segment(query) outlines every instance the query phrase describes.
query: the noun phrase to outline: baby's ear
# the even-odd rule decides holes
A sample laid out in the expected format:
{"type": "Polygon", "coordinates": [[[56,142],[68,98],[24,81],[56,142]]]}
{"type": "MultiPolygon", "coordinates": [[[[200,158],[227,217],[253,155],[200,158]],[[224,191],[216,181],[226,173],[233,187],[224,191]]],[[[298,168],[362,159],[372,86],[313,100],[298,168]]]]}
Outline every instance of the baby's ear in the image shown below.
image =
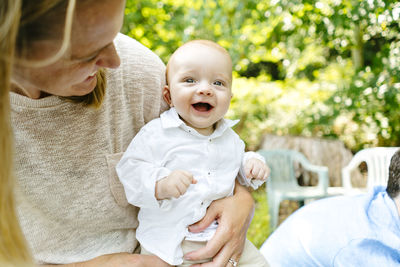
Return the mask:
{"type": "Polygon", "coordinates": [[[173,103],[172,103],[170,91],[168,85],[165,85],[163,89],[163,98],[166,103],[171,107],[173,107],[173,103]]]}

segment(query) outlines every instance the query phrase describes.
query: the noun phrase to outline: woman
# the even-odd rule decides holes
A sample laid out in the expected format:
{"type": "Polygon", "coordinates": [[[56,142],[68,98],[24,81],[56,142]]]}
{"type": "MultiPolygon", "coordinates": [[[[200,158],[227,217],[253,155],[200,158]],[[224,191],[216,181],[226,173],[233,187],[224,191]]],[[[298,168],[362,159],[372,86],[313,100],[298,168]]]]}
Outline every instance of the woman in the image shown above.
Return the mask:
{"type": "MultiPolygon", "coordinates": [[[[164,266],[156,257],[131,254],[137,250],[135,235],[137,209],[127,204],[122,187],[115,174],[115,165],[133,137],[144,124],[159,115],[166,107],[161,98],[161,90],[164,85],[164,64],[150,51],[135,41],[118,33],[122,24],[124,7],[124,0],[81,0],[73,7],[74,1],[61,0],[46,12],[39,12],[40,4],[53,1],[23,1],[21,24],[17,38],[15,63],[11,77],[11,114],[16,149],[15,168],[20,187],[17,197],[21,225],[37,262],[44,264],[69,264],[79,263],[83,266],[164,266]]],[[[242,250],[253,206],[250,194],[239,185],[233,197],[217,201],[211,205],[205,218],[191,229],[195,231],[202,230],[217,217],[220,223],[218,232],[205,248],[185,255],[193,260],[213,257],[213,262],[203,266],[226,266],[230,258],[237,260],[242,250]]]]}

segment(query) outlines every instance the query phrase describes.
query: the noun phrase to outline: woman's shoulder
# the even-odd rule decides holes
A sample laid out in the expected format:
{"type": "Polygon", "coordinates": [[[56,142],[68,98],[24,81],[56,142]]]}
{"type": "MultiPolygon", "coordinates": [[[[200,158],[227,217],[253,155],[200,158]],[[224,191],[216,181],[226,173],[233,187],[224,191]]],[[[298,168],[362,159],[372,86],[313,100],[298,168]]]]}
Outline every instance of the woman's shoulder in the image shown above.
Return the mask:
{"type": "Polygon", "coordinates": [[[119,33],[116,37],[114,41],[116,48],[121,60],[121,66],[125,66],[138,67],[139,70],[140,67],[147,66],[154,68],[153,70],[157,70],[164,71],[165,67],[164,63],[161,60],[157,55],[148,48],[143,45],[136,40],[126,35],[119,33]]]}
{"type": "Polygon", "coordinates": [[[116,49],[120,58],[121,62],[120,66],[115,69],[109,69],[109,80],[111,85],[114,80],[117,84],[122,82],[124,88],[128,90],[135,88],[136,93],[155,94],[159,94],[161,89],[165,83],[165,65],[158,56],[149,49],[130,37],[119,33],[114,41],[116,49]]]}
{"type": "Polygon", "coordinates": [[[149,49],[137,41],[126,35],[119,33],[114,40],[115,47],[120,58],[121,63],[119,67],[115,69],[108,69],[107,76],[108,93],[110,101],[118,101],[122,102],[113,106],[123,106],[133,109],[129,111],[140,117],[134,120],[139,121],[147,122],[154,118],[159,116],[161,110],[163,110],[165,105],[162,99],[161,91],[165,84],[165,65],[158,56],[149,49]]]}

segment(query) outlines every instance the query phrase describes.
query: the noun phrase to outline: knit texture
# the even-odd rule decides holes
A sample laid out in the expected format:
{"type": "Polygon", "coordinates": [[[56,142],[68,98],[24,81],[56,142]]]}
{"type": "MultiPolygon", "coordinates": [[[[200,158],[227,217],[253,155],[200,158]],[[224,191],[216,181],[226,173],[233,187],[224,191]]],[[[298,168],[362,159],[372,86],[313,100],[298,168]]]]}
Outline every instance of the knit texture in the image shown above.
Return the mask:
{"type": "Polygon", "coordinates": [[[121,59],[121,66],[117,69],[108,71],[108,82],[104,104],[98,110],[66,101],[56,96],[51,96],[36,100],[12,93],[10,97],[12,108],[12,123],[15,135],[16,154],[15,159],[16,174],[20,186],[17,198],[21,226],[37,262],[59,264],[83,261],[105,254],[119,252],[133,252],[137,246],[134,230],[137,226],[137,209],[127,204],[122,186],[115,175],[115,166],[132,139],[144,124],[157,117],[168,106],[162,101],[161,91],[165,81],[165,66],[157,56],[137,42],[119,33],[115,41],[116,47],[121,59]]]}

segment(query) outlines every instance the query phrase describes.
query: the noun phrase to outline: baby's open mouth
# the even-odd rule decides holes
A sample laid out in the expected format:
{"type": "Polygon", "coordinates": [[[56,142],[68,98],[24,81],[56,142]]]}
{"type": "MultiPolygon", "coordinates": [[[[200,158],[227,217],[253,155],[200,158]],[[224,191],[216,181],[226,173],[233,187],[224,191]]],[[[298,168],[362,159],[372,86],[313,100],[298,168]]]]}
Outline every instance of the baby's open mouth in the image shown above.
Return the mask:
{"type": "Polygon", "coordinates": [[[214,107],[208,103],[199,102],[199,103],[192,104],[193,108],[198,111],[203,112],[211,110],[214,107]]]}

